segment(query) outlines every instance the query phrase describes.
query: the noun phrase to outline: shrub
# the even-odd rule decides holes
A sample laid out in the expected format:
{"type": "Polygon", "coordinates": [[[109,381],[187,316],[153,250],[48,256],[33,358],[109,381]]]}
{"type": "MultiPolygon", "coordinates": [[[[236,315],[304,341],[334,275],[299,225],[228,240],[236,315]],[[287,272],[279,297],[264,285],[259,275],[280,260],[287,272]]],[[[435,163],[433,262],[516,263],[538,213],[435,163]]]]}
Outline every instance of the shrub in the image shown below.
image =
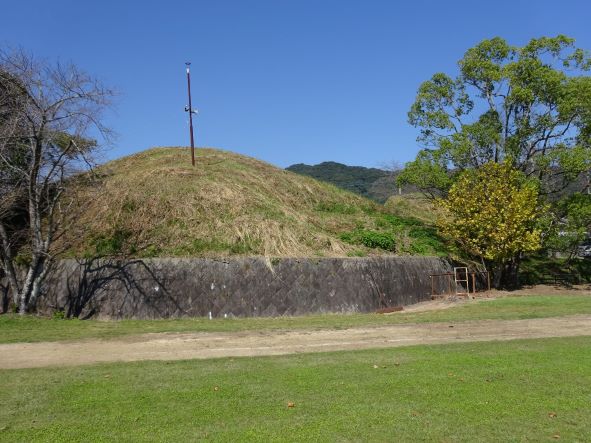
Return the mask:
{"type": "Polygon", "coordinates": [[[360,244],[373,249],[379,248],[388,251],[394,251],[396,244],[393,234],[389,233],[376,232],[371,230],[358,229],[354,231],[342,234],[341,239],[346,242],[353,244],[360,244]]]}
{"type": "Polygon", "coordinates": [[[95,238],[92,242],[95,250],[95,254],[99,256],[114,255],[122,253],[126,242],[131,236],[131,232],[121,229],[115,229],[111,236],[101,235],[95,238]]]}

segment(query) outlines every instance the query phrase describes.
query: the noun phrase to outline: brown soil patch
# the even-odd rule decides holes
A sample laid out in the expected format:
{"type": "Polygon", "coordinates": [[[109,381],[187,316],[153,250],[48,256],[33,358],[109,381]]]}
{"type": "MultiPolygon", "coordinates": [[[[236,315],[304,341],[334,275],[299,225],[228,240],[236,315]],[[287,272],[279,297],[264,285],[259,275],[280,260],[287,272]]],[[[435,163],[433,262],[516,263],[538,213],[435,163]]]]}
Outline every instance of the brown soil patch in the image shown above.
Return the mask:
{"type": "Polygon", "coordinates": [[[148,334],[107,341],[93,340],[74,342],[22,343],[0,345],[0,355],[6,356],[0,362],[0,369],[10,369],[52,366],[69,366],[107,362],[127,362],[143,360],[162,360],[203,359],[225,357],[282,355],[286,354],[397,347],[401,346],[466,342],[591,335],[591,315],[521,320],[491,320],[472,322],[412,324],[379,327],[313,331],[217,333],[170,333],[148,334]]]}

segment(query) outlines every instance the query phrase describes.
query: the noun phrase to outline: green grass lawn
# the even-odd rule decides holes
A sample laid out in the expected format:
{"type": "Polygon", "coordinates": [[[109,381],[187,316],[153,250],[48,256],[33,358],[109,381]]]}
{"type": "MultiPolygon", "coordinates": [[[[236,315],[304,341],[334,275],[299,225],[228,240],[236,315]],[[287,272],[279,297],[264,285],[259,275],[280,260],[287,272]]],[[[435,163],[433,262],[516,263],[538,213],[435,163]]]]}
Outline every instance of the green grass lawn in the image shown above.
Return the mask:
{"type": "Polygon", "coordinates": [[[163,320],[134,320],[112,321],[50,319],[28,316],[4,315],[0,316],[0,343],[70,340],[92,338],[106,339],[129,335],[153,332],[197,332],[202,331],[217,332],[221,331],[317,329],[328,329],[408,323],[439,322],[454,322],[487,319],[511,319],[538,318],[579,314],[591,314],[591,294],[586,295],[532,296],[510,297],[481,301],[443,310],[418,313],[397,313],[388,315],[370,314],[333,314],[296,317],[227,319],[208,320],[203,318],[163,320]]]}
{"type": "Polygon", "coordinates": [[[554,441],[557,435],[563,441],[588,441],[591,433],[591,337],[474,343],[275,357],[110,364],[81,367],[0,371],[0,441],[91,441],[95,442],[130,441],[410,441],[554,441]]]}

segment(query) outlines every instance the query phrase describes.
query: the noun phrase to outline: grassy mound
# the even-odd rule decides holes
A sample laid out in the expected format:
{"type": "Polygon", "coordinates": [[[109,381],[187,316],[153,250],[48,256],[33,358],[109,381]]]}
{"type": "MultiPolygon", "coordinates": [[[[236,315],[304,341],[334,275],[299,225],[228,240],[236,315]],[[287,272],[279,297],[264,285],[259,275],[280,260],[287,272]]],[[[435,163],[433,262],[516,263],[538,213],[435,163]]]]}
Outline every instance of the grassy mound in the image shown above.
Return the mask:
{"type": "Polygon", "coordinates": [[[392,253],[443,253],[443,246],[431,230],[418,221],[389,214],[382,206],[332,185],[286,171],[255,159],[221,150],[201,149],[197,150],[197,167],[191,167],[188,150],[180,148],[156,148],[104,164],[98,171],[99,184],[83,185],[79,192],[84,211],[76,223],[82,229],[68,233],[69,256],[84,256],[127,253],[136,256],[204,256],[209,257],[234,255],[301,256],[344,256],[392,253]]]}

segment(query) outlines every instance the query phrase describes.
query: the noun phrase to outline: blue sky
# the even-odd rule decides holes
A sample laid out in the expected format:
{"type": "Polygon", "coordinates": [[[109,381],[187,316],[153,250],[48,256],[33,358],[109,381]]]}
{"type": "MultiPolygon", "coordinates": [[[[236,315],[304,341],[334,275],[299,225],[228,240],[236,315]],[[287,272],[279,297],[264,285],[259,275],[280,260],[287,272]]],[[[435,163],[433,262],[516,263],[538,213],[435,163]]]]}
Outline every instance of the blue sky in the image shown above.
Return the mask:
{"type": "Polygon", "coordinates": [[[300,162],[311,164],[332,160],[354,165],[377,166],[395,161],[402,164],[413,159],[420,146],[415,141],[418,131],[407,123],[406,115],[420,83],[436,72],[456,73],[456,63],[465,50],[485,38],[500,36],[519,46],[533,37],[562,33],[575,38],[578,46],[591,50],[590,5],[587,1],[403,1],[264,1],[122,1],[30,1],[3,4],[0,44],[19,45],[42,57],[73,62],[120,91],[116,111],[107,121],[120,135],[108,154],[110,159],[155,146],[188,145],[187,115],[182,111],[187,101],[184,61],[192,61],[193,104],[201,112],[195,121],[196,145],[217,147],[250,155],[283,167],[300,162]]]}

